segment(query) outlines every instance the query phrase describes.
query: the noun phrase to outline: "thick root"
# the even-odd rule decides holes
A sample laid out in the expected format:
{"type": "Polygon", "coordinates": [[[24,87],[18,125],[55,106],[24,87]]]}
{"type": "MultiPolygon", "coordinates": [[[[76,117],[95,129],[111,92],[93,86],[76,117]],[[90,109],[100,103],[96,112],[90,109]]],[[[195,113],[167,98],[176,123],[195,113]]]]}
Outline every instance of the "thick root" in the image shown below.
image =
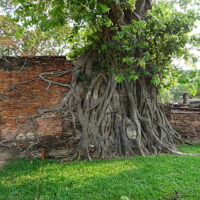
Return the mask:
{"type": "Polygon", "coordinates": [[[174,143],[174,139],[180,139],[179,135],[173,129],[168,122],[157,102],[157,89],[148,87],[148,80],[142,79],[138,81],[132,82],[125,81],[122,83],[117,84],[112,77],[107,78],[102,74],[100,73],[90,81],[88,88],[80,89],[84,87],[79,83],[74,84],[74,95],[71,95],[66,104],[65,109],[62,110],[63,116],[63,120],[72,126],[74,134],[71,139],[79,138],[76,149],[74,153],[73,159],[82,159],[91,160],[91,157],[96,158],[131,157],[132,156],[158,154],[164,152],[176,152],[174,143]],[[74,107],[67,106],[72,102],[76,102],[74,107]],[[83,95],[82,91],[86,91],[83,95]]]}

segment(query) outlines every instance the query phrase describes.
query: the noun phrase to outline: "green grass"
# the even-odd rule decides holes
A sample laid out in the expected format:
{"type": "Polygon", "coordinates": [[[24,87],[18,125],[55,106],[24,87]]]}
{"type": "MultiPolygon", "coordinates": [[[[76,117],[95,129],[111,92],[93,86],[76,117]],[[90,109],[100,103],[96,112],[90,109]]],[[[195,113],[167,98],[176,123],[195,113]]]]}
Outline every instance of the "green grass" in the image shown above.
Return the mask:
{"type": "Polygon", "coordinates": [[[179,151],[186,153],[200,153],[200,144],[195,144],[197,145],[191,145],[193,146],[188,145],[184,145],[179,147],[179,151]]]}
{"type": "MultiPolygon", "coordinates": [[[[165,199],[172,200],[180,199],[191,200],[196,200],[200,199],[200,157],[183,157],[179,156],[161,155],[163,156],[141,157],[137,157],[130,159],[101,160],[89,162],[75,162],[60,164],[54,160],[45,160],[42,167],[40,167],[40,160],[18,160],[14,162],[10,162],[0,173],[0,200],[87,200],[120,200],[122,196],[126,196],[132,200],[161,200],[165,199]]],[[[198,152],[200,149],[200,144],[193,146],[182,146],[179,150],[186,152],[198,152]]]]}

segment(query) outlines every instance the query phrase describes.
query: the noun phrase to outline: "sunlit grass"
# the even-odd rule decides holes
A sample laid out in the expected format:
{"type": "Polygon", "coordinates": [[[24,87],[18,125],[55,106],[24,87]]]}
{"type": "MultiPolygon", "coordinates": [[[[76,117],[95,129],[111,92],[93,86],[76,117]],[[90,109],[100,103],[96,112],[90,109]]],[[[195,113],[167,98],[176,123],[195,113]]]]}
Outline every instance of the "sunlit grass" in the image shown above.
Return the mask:
{"type": "Polygon", "coordinates": [[[194,145],[183,145],[179,147],[179,151],[187,153],[200,153],[200,144],[196,144],[194,145]]]}
{"type": "MultiPolygon", "coordinates": [[[[134,200],[139,199],[143,200],[164,199],[181,199],[190,200],[200,199],[200,157],[184,157],[165,155],[160,156],[144,157],[137,157],[130,159],[101,160],[89,162],[75,162],[59,164],[57,160],[45,160],[42,166],[40,160],[18,160],[14,162],[10,162],[0,173],[0,200],[30,200],[34,199],[43,200],[120,200],[122,196],[126,196],[130,199],[134,200]]],[[[200,148],[200,144],[194,146],[180,147],[180,150],[187,152],[198,152],[200,148]]]]}

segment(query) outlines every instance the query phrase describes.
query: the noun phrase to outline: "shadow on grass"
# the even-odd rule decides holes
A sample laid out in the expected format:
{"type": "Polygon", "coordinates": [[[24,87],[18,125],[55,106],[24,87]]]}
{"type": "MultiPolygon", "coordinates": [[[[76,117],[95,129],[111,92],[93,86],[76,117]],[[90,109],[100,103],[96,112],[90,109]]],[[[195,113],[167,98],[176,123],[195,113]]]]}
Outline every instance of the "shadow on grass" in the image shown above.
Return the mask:
{"type": "Polygon", "coordinates": [[[4,169],[0,175],[0,200],[29,200],[33,199],[48,200],[120,200],[120,196],[127,196],[131,199],[139,199],[143,200],[148,199],[194,199],[200,199],[199,191],[200,187],[199,179],[200,171],[199,166],[200,162],[200,158],[181,157],[171,156],[155,156],[151,157],[140,157],[132,159],[122,159],[105,161],[81,162],[65,163],[61,165],[56,161],[45,161],[42,168],[40,168],[40,160],[20,160],[14,163],[11,163],[4,169]]]}

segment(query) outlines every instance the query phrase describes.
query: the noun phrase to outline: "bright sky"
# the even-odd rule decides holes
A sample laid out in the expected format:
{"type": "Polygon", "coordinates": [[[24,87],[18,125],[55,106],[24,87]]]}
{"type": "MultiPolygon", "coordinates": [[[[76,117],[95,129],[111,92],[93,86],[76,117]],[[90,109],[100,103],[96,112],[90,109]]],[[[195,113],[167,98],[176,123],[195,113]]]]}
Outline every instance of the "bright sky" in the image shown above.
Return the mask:
{"type": "MultiPolygon", "coordinates": [[[[194,69],[192,66],[188,65],[185,64],[183,60],[179,60],[178,63],[179,61],[179,65],[181,65],[183,69],[194,69]]],[[[194,29],[191,34],[196,34],[200,35],[200,21],[197,26],[198,27],[194,29]]],[[[192,53],[200,60],[200,56],[200,51],[199,51],[195,49],[194,49],[190,51],[192,52],[190,53],[192,53]]],[[[200,62],[199,60],[198,64],[197,62],[196,65],[196,69],[200,69],[200,62]]]]}

